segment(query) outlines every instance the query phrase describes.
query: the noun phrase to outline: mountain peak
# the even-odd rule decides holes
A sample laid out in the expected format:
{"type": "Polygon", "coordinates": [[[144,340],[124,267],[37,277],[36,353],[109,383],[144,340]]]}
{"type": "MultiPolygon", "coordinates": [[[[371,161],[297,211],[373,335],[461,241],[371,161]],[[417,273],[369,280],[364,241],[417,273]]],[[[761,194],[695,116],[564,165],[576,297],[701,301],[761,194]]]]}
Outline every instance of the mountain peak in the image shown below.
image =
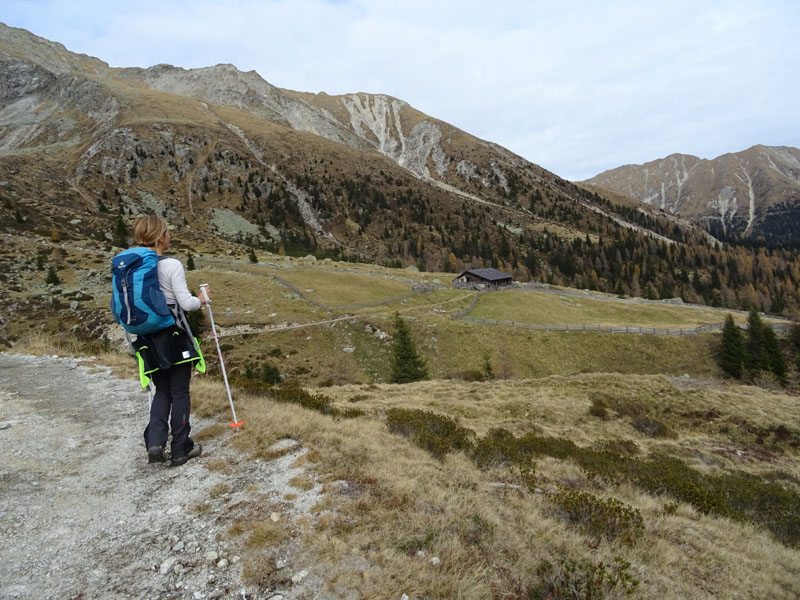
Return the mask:
{"type": "Polygon", "coordinates": [[[693,155],[675,154],[639,165],[627,165],[606,171],[586,181],[587,184],[619,192],[646,203],[704,223],[712,232],[723,238],[734,234],[763,238],[773,243],[792,242],[797,235],[793,225],[800,216],[800,150],[794,147],[755,145],[743,151],[725,154],[713,159],[701,159],[693,155]]]}
{"type": "Polygon", "coordinates": [[[56,73],[66,73],[74,70],[95,71],[99,69],[109,69],[108,64],[98,59],[87,55],[70,52],[63,44],[37,36],[26,30],[12,27],[0,22],[0,59],[23,58],[56,73]]]}

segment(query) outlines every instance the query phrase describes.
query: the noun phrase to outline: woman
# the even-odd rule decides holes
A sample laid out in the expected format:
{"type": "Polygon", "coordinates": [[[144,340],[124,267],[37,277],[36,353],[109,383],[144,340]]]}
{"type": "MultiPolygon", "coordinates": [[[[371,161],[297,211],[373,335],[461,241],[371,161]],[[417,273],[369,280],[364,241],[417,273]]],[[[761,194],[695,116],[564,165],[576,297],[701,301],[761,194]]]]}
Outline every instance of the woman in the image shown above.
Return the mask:
{"type": "MultiPolygon", "coordinates": [[[[190,438],[190,380],[193,363],[202,359],[192,340],[192,333],[174,325],[162,331],[139,337],[134,345],[140,353],[150,354],[144,360],[158,366],[151,377],[156,389],[150,412],[150,420],[144,434],[149,463],[166,462],[165,449],[171,427],[172,438],[170,466],[179,466],[202,454],[202,447],[190,438]]],[[[136,242],[142,246],[152,248],[159,257],[158,268],[159,285],[170,308],[177,312],[199,310],[206,299],[193,296],[188,290],[183,266],[178,259],[161,256],[169,249],[170,241],[169,226],[165,220],[155,215],[141,217],[135,222],[134,235],[136,242]]]]}

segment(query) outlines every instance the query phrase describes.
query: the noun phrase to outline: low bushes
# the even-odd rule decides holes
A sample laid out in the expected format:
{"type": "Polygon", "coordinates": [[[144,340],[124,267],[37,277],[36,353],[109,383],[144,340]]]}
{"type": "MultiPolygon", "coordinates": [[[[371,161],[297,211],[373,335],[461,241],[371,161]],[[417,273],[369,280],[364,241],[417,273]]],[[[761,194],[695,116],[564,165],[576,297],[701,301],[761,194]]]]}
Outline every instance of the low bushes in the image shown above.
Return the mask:
{"type": "Polygon", "coordinates": [[[557,515],[576,525],[586,534],[596,538],[617,539],[629,545],[634,543],[644,532],[644,522],[640,511],[613,498],[603,500],[589,493],[576,490],[562,490],[557,493],[547,497],[552,504],[557,515]]]}
{"type": "MultiPolygon", "coordinates": [[[[390,431],[404,435],[440,459],[453,450],[464,450],[480,468],[514,468],[530,475],[536,455],[574,461],[589,479],[595,478],[613,486],[626,480],[653,495],[668,495],[676,500],[690,504],[702,513],[757,523],[771,531],[779,541],[792,546],[800,546],[800,494],[779,482],[780,478],[772,476],[760,477],[740,472],[707,475],[690,467],[678,459],[659,454],[637,458],[638,449],[634,443],[621,441],[605,442],[596,448],[583,448],[566,439],[528,434],[518,438],[504,429],[493,429],[481,440],[471,430],[458,426],[452,418],[425,411],[392,409],[387,419],[390,431]]],[[[556,501],[569,519],[580,521],[588,532],[600,531],[602,522],[607,523],[613,537],[629,538],[639,527],[636,515],[615,504],[594,503],[588,497],[563,492],[556,501]]]]}
{"type": "Polygon", "coordinates": [[[411,439],[419,446],[430,452],[437,458],[441,459],[452,450],[462,450],[467,451],[472,448],[475,435],[471,430],[458,426],[454,419],[427,411],[393,408],[387,414],[387,424],[391,432],[400,434],[411,439]]]}
{"type": "Polygon", "coordinates": [[[541,583],[536,587],[529,590],[527,596],[532,600],[600,600],[611,596],[611,594],[628,596],[634,593],[640,583],[629,574],[630,563],[619,557],[615,557],[613,564],[608,566],[603,562],[595,563],[588,560],[577,561],[570,559],[560,559],[553,562],[543,561],[536,570],[541,583]]]}

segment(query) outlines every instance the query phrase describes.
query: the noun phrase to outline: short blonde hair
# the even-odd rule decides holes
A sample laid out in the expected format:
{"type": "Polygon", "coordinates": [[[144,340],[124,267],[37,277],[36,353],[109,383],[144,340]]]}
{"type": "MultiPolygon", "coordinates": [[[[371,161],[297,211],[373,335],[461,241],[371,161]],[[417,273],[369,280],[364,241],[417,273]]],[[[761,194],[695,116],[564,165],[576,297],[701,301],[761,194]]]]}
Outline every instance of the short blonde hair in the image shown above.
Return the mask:
{"type": "Polygon", "coordinates": [[[134,228],[134,237],[137,243],[146,247],[154,247],[158,241],[168,230],[168,223],[161,217],[154,215],[147,215],[137,219],[134,228]]]}

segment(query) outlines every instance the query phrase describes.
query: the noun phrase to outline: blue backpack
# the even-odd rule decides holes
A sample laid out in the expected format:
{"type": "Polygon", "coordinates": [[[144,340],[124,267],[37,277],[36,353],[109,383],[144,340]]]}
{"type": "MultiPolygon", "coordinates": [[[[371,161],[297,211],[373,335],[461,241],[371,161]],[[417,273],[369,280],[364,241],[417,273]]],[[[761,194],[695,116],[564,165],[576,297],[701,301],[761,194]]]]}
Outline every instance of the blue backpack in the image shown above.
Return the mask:
{"type": "Polygon", "coordinates": [[[168,307],[163,293],[160,288],[157,269],[159,258],[155,251],[149,248],[136,247],[121,252],[112,259],[112,285],[111,310],[115,321],[121,324],[128,333],[139,335],[152,333],[175,324],[174,316],[168,307]]]}

